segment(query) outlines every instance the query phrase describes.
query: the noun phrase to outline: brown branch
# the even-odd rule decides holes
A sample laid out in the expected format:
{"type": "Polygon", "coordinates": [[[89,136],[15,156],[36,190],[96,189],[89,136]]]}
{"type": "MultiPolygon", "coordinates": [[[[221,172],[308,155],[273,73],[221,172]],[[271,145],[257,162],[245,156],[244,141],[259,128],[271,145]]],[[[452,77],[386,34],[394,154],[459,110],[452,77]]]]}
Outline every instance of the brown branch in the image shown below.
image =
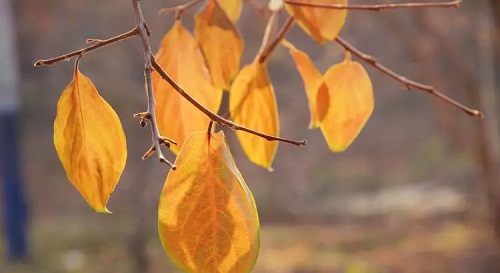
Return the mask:
{"type": "Polygon", "coordinates": [[[88,52],[119,42],[127,39],[139,34],[139,28],[137,27],[127,32],[122,34],[121,34],[106,40],[92,39],[87,39],[86,42],[88,43],[92,43],[93,45],[82,49],[53,58],[44,60],[39,60],[34,63],[34,66],[49,66],[55,63],[72,58],[72,57],[81,56],[88,52]]]}
{"type": "Polygon", "coordinates": [[[331,9],[348,10],[361,10],[376,11],[392,9],[415,8],[445,8],[458,7],[462,2],[462,0],[451,1],[449,2],[425,3],[396,3],[392,4],[358,5],[342,5],[338,4],[318,3],[303,2],[294,0],[284,0],[285,3],[290,5],[306,7],[317,8],[331,9]]]}
{"type": "Polygon", "coordinates": [[[155,151],[160,161],[165,163],[175,170],[176,166],[165,158],[161,150],[161,145],[164,144],[169,146],[176,143],[167,138],[161,137],[157,124],[155,109],[155,103],[152,80],[152,65],[151,61],[154,55],[152,52],[148,36],[149,36],[149,31],[146,24],[139,1],[140,0],[131,0],[135,15],[137,24],[136,28],[139,30],[139,34],[143,47],[145,64],[144,68],[144,72],[146,83],[147,95],[148,101],[147,112],[136,114],[136,116],[141,118],[141,125],[143,125],[145,120],[149,120],[151,129],[153,143],[149,151],[144,155],[143,159],[150,157],[155,151]]]}
{"type": "Polygon", "coordinates": [[[238,130],[246,132],[263,138],[269,141],[280,141],[286,143],[293,144],[298,146],[302,146],[306,144],[306,140],[299,141],[278,137],[265,134],[237,124],[232,121],[226,119],[209,110],[192,97],[168,75],[158,63],[154,57],[155,56],[151,56],[152,65],[156,72],[167,82],[183,97],[194,106],[206,115],[212,120],[217,123],[228,127],[234,130],[238,130]]]}
{"type": "Polygon", "coordinates": [[[272,41],[269,44],[262,52],[258,57],[259,64],[260,63],[264,63],[270,56],[274,50],[284,38],[287,32],[291,29],[294,24],[295,21],[293,17],[290,17],[279,32],[276,38],[272,41]]]}
{"type": "Polygon", "coordinates": [[[174,13],[175,15],[176,20],[180,19],[181,15],[186,11],[198,4],[202,2],[204,0],[193,0],[189,2],[175,7],[161,9],[161,10],[157,13],[161,15],[165,14],[169,14],[174,13]]]}
{"type": "Polygon", "coordinates": [[[365,62],[377,69],[383,73],[399,82],[405,86],[408,90],[415,89],[423,91],[428,93],[457,108],[468,114],[472,116],[480,117],[480,118],[484,117],[483,113],[478,110],[472,109],[456,101],[442,93],[438,91],[432,86],[426,85],[406,78],[381,64],[377,62],[375,58],[362,52],[339,36],[334,40],[339,44],[346,50],[357,56],[365,62]]]}

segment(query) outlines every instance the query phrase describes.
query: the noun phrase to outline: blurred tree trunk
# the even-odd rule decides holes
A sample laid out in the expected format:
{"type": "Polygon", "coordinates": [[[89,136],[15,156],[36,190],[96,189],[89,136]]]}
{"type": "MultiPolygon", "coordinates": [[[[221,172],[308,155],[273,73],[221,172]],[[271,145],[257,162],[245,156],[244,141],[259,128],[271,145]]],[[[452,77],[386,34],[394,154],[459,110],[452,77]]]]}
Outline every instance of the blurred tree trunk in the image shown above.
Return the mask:
{"type": "Polygon", "coordinates": [[[499,138],[497,125],[496,92],[498,86],[495,79],[495,72],[498,73],[498,63],[499,52],[497,46],[498,39],[495,25],[500,22],[500,16],[489,10],[500,12],[500,3],[497,1],[492,1],[493,9],[488,5],[482,5],[483,9],[478,17],[478,27],[477,38],[479,45],[480,57],[479,90],[468,90],[472,101],[481,107],[486,116],[486,118],[478,122],[477,145],[477,155],[481,170],[482,179],[485,184],[485,189],[489,198],[493,221],[497,237],[500,238],[500,183],[498,166],[500,162],[499,157],[499,138]]]}
{"type": "Polygon", "coordinates": [[[495,55],[495,64],[496,70],[497,86],[499,85],[498,82],[500,79],[500,1],[496,0],[488,0],[490,1],[491,9],[492,10],[495,27],[495,37],[494,41],[495,55]]]}
{"type": "Polygon", "coordinates": [[[491,119],[485,120],[480,124],[480,128],[486,139],[480,155],[482,159],[484,174],[484,178],[489,185],[488,191],[495,191],[490,198],[495,198],[493,205],[496,235],[500,238],[500,172],[499,167],[500,165],[498,125],[498,117],[495,102],[497,102],[496,94],[500,87],[500,1],[496,0],[490,0],[490,5],[485,5],[483,13],[491,16],[481,16],[481,28],[479,38],[483,37],[487,37],[488,41],[480,41],[482,56],[481,60],[482,66],[481,73],[482,79],[482,89],[480,101],[487,115],[491,115],[491,119]],[[484,65],[493,67],[493,71],[489,72],[484,70],[484,65]]]}

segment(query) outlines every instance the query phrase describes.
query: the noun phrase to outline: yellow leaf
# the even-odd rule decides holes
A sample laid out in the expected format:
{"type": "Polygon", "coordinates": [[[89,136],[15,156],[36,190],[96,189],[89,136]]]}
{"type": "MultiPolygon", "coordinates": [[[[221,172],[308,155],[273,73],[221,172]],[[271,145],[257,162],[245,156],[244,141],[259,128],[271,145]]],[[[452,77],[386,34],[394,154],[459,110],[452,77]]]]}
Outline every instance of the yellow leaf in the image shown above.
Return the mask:
{"type": "Polygon", "coordinates": [[[239,17],[240,17],[243,6],[243,0],[217,0],[217,1],[221,7],[226,13],[232,22],[234,22],[238,21],[239,17]]]}
{"type": "Polygon", "coordinates": [[[224,134],[221,130],[218,134],[212,134],[209,141],[207,132],[194,132],[188,137],[175,162],[178,167],[177,171],[170,171],[161,194],[159,205],[159,233],[164,248],[171,259],[179,268],[188,273],[247,273],[252,269],[257,259],[259,248],[259,237],[260,229],[258,215],[254,199],[241,174],[236,166],[225,139],[224,134]]]}
{"type": "Polygon", "coordinates": [[[239,71],[241,57],[244,45],[240,35],[234,25],[216,1],[209,1],[203,11],[195,17],[195,21],[196,29],[195,33],[203,52],[215,86],[222,89],[229,90],[230,82],[239,71]]]}
{"type": "Polygon", "coordinates": [[[353,141],[358,135],[368,120],[372,113],[374,108],[374,98],[372,84],[368,75],[362,65],[357,62],[350,61],[350,54],[347,54],[346,60],[342,63],[332,66],[325,74],[324,79],[328,89],[330,99],[328,111],[321,123],[321,130],[327,142],[330,149],[335,152],[340,152],[345,150],[353,141]]]}
{"type": "Polygon", "coordinates": [[[93,83],[75,67],[74,79],[64,90],[57,105],[57,113],[54,125],[54,142],[57,153],[66,172],[68,178],[81,194],[92,208],[99,212],[109,212],[106,208],[106,203],[118,182],[126,163],[127,153],[125,135],[120,121],[117,115],[110,105],[99,95],[93,83]]]}
{"type": "MultiPolygon", "coordinates": [[[[182,25],[180,21],[177,21],[171,30],[166,34],[161,43],[161,47],[157,55],[157,61],[168,74],[195,99],[204,106],[213,112],[217,112],[221,102],[222,94],[222,90],[214,87],[213,86],[200,49],[196,40],[182,25]]],[[[194,131],[204,130],[209,122],[209,118],[180,95],[165,81],[155,72],[153,75],[153,84],[156,103],[156,109],[158,125],[161,134],[177,141],[179,145],[172,145],[171,150],[177,154],[187,136],[194,131]]]]}
{"type": "MultiPolygon", "coordinates": [[[[286,7],[291,16],[293,16],[297,21],[299,26],[310,36],[319,43],[323,43],[334,40],[342,28],[345,22],[347,15],[347,10],[317,8],[287,4],[286,7]]],[[[348,0],[302,0],[299,2],[322,4],[324,3],[329,4],[348,5],[348,0]]]]}
{"type": "Polygon", "coordinates": [[[309,128],[318,128],[321,120],[319,119],[317,106],[317,104],[321,111],[321,118],[324,116],[328,106],[328,97],[327,88],[323,81],[323,76],[317,69],[312,62],[309,56],[304,52],[298,49],[292,44],[287,41],[281,42],[288,48],[304,83],[310,111],[310,121],[309,128]],[[320,98],[316,98],[319,94],[320,98]]]}
{"type": "MultiPolygon", "coordinates": [[[[277,105],[273,87],[269,79],[267,69],[263,64],[256,61],[241,70],[234,81],[230,91],[229,104],[230,114],[233,121],[239,124],[268,135],[278,136],[279,132],[279,126],[277,105]]],[[[236,131],[237,136],[241,144],[244,151],[252,162],[262,167],[270,169],[273,160],[279,143],[275,141],[269,141],[260,137],[241,131],[236,131]]]]}

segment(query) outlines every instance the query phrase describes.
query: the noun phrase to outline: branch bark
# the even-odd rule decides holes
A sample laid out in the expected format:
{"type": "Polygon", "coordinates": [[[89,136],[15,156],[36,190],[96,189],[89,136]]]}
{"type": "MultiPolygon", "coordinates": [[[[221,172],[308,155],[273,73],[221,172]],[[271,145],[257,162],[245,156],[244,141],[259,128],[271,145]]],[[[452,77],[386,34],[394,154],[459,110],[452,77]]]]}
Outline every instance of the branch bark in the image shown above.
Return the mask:
{"type": "Polygon", "coordinates": [[[463,2],[460,0],[448,2],[428,3],[396,3],[392,4],[358,5],[342,5],[338,4],[318,3],[303,2],[294,0],[284,0],[285,3],[291,5],[307,7],[316,8],[330,9],[347,10],[356,10],[377,11],[393,9],[414,8],[450,8],[457,7],[463,2]]]}

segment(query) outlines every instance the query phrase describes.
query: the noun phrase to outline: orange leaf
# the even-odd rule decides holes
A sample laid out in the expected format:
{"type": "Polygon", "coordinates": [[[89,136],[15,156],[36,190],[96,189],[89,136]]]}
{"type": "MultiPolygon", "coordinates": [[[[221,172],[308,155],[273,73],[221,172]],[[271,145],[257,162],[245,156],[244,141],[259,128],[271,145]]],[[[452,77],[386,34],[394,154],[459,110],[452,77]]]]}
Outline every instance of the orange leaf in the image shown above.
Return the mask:
{"type": "MultiPolygon", "coordinates": [[[[234,122],[265,134],[278,136],[279,128],[277,105],[273,87],[269,79],[267,69],[263,64],[256,61],[255,62],[243,68],[235,79],[231,88],[229,100],[230,115],[234,122]]],[[[241,131],[235,131],[244,151],[252,162],[262,167],[270,169],[273,160],[279,143],[275,141],[269,141],[260,137],[241,131]]]]}
{"type": "Polygon", "coordinates": [[[317,69],[312,62],[309,56],[304,52],[298,49],[292,44],[287,41],[283,41],[282,44],[288,48],[304,83],[310,111],[310,121],[309,128],[315,128],[319,127],[321,121],[318,116],[317,103],[321,110],[321,118],[323,118],[328,106],[328,100],[327,88],[325,84],[323,84],[323,76],[317,69]],[[316,98],[319,94],[320,98],[316,98]]]}
{"type": "Polygon", "coordinates": [[[161,194],[159,205],[159,233],[164,248],[171,259],[179,268],[188,273],[246,273],[251,271],[257,259],[259,248],[259,237],[260,229],[258,215],[254,199],[241,174],[236,166],[225,139],[224,134],[221,130],[218,134],[212,134],[209,141],[207,132],[194,132],[186,140],[175,162],[178,167],[177,171],[170,171],[161,194]]]}
{"type": "Polygon", "coordinates": [[[110,105],[99,95],[93,83],[75,67],[74,79],[64,90],[57,105],[57,113],[54,125],[54,142],[57,153],[68,178],[81,194],[92,208],[99,212],[109,212],[106,208],[106,203],[118,182],[126,163],[127,151],[125,135],[120,121],[117,115],[110,105]]]}
{"type": "Polygon", "coordinates": [[[217,0],[217,1],[221,7],[226,13],[232,22],[234,22],[238,21],[239,17],[240,17],[243,6],[243,1],[241,0],[217,0]]]}
{"type": "Polygon", "coordinates": [[[195,33],[203,52],[215,86],[222,89],[228,90],[230,86],[230,82],[239,71],[241,57],[244,45],[239,33],[229,18],[216,1],[209,1],[204,10],[195,17],[195,23],[196,27],[195,33]]]}
{"type": "MultiPolygon", "coordinates": [[[[323,43],[334,40],[342,28],[345,22],[347,15],[347,10],[317,8],[287,4],[286,7],[291,16],[293,16],[297,21],[299,26],[318,43],[323,43]]],[[[347,5],[348,0],[302,0],[299,2],[323,4],[322,3],[332,4],[347,5]]]]}
{"type": "MultiPolygon", "coordinates": [[[[177,21],[171,30],[166,34],[161,43],[161,47],[157,55],[157,61],[168,74],[195,99],[204,106],[213,112],[217,112],[221,102],[222,94],[222,90],[217,88],[213,87],[210,76],[207,69],[202,55],[197,42],[191,34],[182,25],[180,21],[177,21]]],[[[176,91],[155,72],[153,75],[153,83],[156,102],[157,120],[161,134],[177,141],[180,145],[172,145],[171,150],[177,154],[187,136],[194,131],[204,130],[209,121],[209,118],[177,93],[176,91]]]]}
{"type": "Polygon", "coordinates": [[[374,98],[372,85],[369,77],[362,65],[357,62],[350,61],[350,54],[347,54],[346,60],[342,63],[332,66],[326,73],[324,77],[328,90],[330,99],[328,111],[321,123],[321,129],[330,149],[335,152],[340,152],[345,150],[353,141],[358,135],[368,120],[372,113],[374,108],[374,98]]]}

